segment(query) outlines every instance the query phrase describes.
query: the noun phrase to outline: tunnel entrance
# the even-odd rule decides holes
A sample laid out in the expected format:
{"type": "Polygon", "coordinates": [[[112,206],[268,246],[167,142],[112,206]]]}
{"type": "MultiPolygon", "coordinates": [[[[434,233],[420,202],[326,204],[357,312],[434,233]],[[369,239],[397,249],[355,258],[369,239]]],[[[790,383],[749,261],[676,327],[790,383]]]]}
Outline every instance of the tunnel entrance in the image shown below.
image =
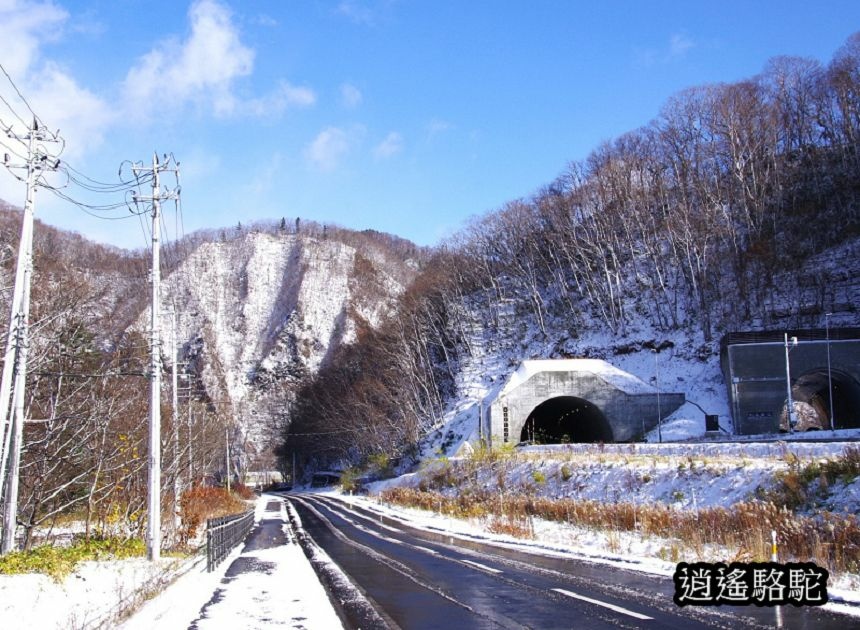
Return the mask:
{"type": "Polygon", "coordinates": [[[584,399],[571,396],[562,396],[549,399],[535,407],[527,419],[521,433],[520,441],[541,444],[554,444],[572,442],[613,442],[612,430],[605,416],[597,406],[584,399]]]}
{"type": "MultiPolygon", "coordinates": [[[[824,367],[807,372],[799,377],[792,385],[792,395],[796,424],[794,430],[801,431],[830,429],[831,398],[830,393],[832,388],[833,425],[835,429],[853,428],[860,427],[860,383],[848,373],[838,369],[831,370],[828,379],[828,369],[824,367]]],[[[780,412],[780,429],[788,432],[787,400],[780,412]]]]}

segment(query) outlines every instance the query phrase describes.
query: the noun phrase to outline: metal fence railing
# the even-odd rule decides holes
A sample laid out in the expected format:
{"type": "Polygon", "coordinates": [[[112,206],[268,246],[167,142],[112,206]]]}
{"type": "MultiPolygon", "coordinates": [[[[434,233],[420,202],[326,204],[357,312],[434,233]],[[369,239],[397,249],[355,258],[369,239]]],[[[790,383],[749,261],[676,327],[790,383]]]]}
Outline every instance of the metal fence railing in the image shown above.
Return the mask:
{"type": "Polygon", "coordinates": [[[254,523],[254,509],[242,514],[222,517],[207,520],[206,540],[207,558],[207,569],[210,573],[232,550],[246,538],[254,523]]]}

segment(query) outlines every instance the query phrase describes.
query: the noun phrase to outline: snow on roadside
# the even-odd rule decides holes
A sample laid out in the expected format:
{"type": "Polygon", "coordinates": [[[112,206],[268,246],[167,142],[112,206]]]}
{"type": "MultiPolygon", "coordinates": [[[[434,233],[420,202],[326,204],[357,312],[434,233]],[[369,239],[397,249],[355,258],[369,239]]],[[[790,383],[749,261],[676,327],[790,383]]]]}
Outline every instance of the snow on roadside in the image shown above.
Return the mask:
{"type": "MultiPolygon", "coordinates": [[[[522,447],[494,467],[478,467],[474,484],[487,491],[524,492],[537,496],[611,502],[625,501],[640,505],[660,502],[682,510],[721,506],[725,507],[756,498],[757,493],[771,488],[775,472],[785,471],[794,460],[802,464],[815,460],[838,457],[855,442],[819,442],[813,443],[772,442],[756,443],[595,444],[577,444],[522,447]]],[[[819,500],[819,508],[838,513],[860,514],[860,476],[849,483],[835,481],[819,500]]],[[[369,485],[372,491],[377,492],[392,486],[416,487],[463,460],[442,458],[425,464],[418,474],[410,474],[369,485]]],[[[455,495],[459,488],[441,488],[442,493],[455,495]]]]}
{"type": "Polygon", "coordinates": [[[343,571],[328,555],[305,531],[300,517],[291,503],[287,505],[291,524],[296,536],[303,547],[311,565],[319,577],[326,585],[329,590],[337,594],[341,608],[353,627],[384,627],[388,625],[360,591],[343,571]]]}
{"type": "MultiPolygon", "coordinates": [[[[442,457],[424,464],[419,471],[368,485],[372,495],[394,486],[418,488],[425,483],[452,497],[461,489],[446,486],[445,478],[463,478],[470,469],[471,486],[504,496],[525,493],[534,496],[608,502],[629,502],[639,505],[662,503],[678,510],[693,510],[710,507],[727,507],[738,502],[751,500],[772,486],[775,474],[792,466],[841,456],[847,447],[857,446],[855,432],[836,432],[845,442],[715,442],[656,444],[578,444],[523,447],[491,466],[467,467],[468,460],[442,457]]],[[[673,574],[676,561],[695,559],[676,557],[681,552],[677,541],[642,536],[635,532],[600,531],[533,518],[534,540],[529,541],[488,533],[486,521],[460,521],[433,513],[377,503],[369,498],[345,498],[432,529],[453,529],[463,535],[525,548],[541,553],[558,553],[664,575],[673,574]]],[[[811,515],[821,509],[847,515],[860,515],[860,477],[849,481],[837,480],[822,490],[811,515]]],[[[851,602],[850,613],[860,616],[860,574],[844,574],[830,577],[829,590],[831,598],[851,602]]],[[[703,550],[703,559],[729,561],[732,553],[714,546],[703,550]]]]}
{"type": "Polygon", "coordinates": [[[54,630],[66,630],[76,628],[93,628],[111,624],[153,593],[157,592],[183,572],[193,570],[192,563],[166,558],[154,564],[141,558],[113,561],[90,561],[81,563],[74,572],[61,582],[56,582],[50,577],[40,574],[0,575],[0,628],[7,630],[25,629],[54,630]]]}
{"type": "MultiPolygon", "coordinates": [[[[573,558],[668,577],[674,573],[678,561],[692,561],[687,557],[669,561],[660,557],[673,542],[654,537],[644,538],[635,533],[611,531],[605,532],[533,518],[534,539],[526,540],[508,535],[489,532],[484,519],[463,520],[429,511],[383,503],[378,498],[361,496],[342,496],[338,493],[326,493],[342,500],[376,512],[406,525],[452,536],[546,556],[573,558]]],[[[860,617],[860,576],[853,574],[831,578],[828,584],[828,593],[831,601],[823,608],[837,613],[860,617]]],[[[726,561],[719,556],[720,549],[711,549],[715,560],[726,561]]]]}
{"type": "Polygon", "coordinates": [[[62,630],[105,627],[138,630],[186,628],[196,621],[196,628],[258,628],[270,619],[274,625],[299,628],[340,628],[341,624],[320,582],[301,549],[292,539],[283,498],[265,495],[258,499],[255,508],[256,521],[266,518],[280,518],[290,542],[275,548],[244,553],[243,546],[238,547],[211,573],[207,573],[205,555],[181,560],[168,558],[152,563],[142,558],[81,563],[62,583],[40,574],[0,575],[0,627],[4,630],[62,630]],[[247,573],[224,579],[232,562],[240,557],[267,568],[265,572],[247,573]],[[201,618],[201,611],[217,590],[220,600],[208,607],[206,618],[201,618]],[[267,504],[274,499],[281,504],[277,511],[266,510],[267,504]],[[121,623],[137,607],[133,615],[121,623]]]}
{"type": "Polygon", "coordinates": [[[248,551],[238,548],[211,574],[205,573],[205,566],[195,574],[189,574],[168,588],[140,610],[122,626],[122,630],[148,630],[152,628],[188,628],[192,623],[197,630],[228,628],[235,629],[264,627],[268,625],[297,628],[338,628],[342,626],[319,579],[293,536],[284,499],[273,495],[265,494],[258,498],[255,511],[256,519],[279,519],[289,542],[271,548],[248,551]],[[252,569],[238,572],[230,577],[225,574],[236,559],[252,569]],[[278,510],[268,510],[269,502],[278,501],[278,510]]]}

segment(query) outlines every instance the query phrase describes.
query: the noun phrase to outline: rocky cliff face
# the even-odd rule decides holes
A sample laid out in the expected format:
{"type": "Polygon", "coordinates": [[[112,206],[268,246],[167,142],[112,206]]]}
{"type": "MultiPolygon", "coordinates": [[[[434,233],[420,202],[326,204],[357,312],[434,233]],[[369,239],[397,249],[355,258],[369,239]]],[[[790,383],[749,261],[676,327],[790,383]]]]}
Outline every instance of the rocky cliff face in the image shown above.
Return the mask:
{"type": "MultiPolygon", "coordinates": [[[[178,358],[216,406],[233,418],[238,436],[252,460],[265,455],[285,402],[302,379],[316,372],[338,345],[352,341],[362,326],[375,326],[394,306],[394,301],[412,272],[409,261],[397,260],[376,246],[351,246],[338,241],[303,235],[253,232],[228,242],[207,242],[200,245],[164,279],[163,302],[165,309],[176,308],[178,358]]],[[[168,309],[162,315],[163,356],[170,357],[171,317],[168,309]]],[[[143,311],[133,327],[144,333],[148,327],[148,313],[143,311]]]]}

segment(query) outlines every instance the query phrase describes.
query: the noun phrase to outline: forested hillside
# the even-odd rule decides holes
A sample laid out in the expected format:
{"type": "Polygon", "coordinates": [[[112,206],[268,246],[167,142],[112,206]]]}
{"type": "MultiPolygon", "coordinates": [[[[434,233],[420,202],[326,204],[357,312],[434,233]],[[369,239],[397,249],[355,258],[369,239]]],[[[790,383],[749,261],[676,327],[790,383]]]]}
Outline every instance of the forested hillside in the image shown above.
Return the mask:
{"type": "MultiPolygon", "coordinates": [[[[164,248],[162,263],[161,355],[162,363],[162,442],[165,506],[173,502],[175,494],[213,475],[224,476],[225,454],[229,452],[232,475],[274,467],[271,445],[285,425],[282,403],[292,399],[294,389],[324,365],[336,346],[352,341],[360,328],[376,326],[392,309],[394,299],[412,279],[424,253],[412,244],[393,236],[283,219],[275,222],[194,233],[164,248]],[[178,378],[176,415],[172,403],[172,312],[176,313],[178,378]]],[[[28,383],[18,516],[27,538],[39,527],[43,532],[71,513],[99,532],[118,530],[139,536],[145,524],[149,406],[149,251],[128,252],[100,245],[38,222],[35,227],[28,383]]],[[[0,207],[0,282],[6,314],[14,276],[22,213],[9,206],[0,207]]]]}
{"type": "MultiPolygon", "coordinates": [[[[445,424],[525,358],[635,356],[639,350],[683,344],[676,354],[704,365],[715,362],[720,338],[726,331],[780,326],[819,326],[829,311],[836,325],[860,324],[860,34],[853,36],[826,67],[807,59],[778,57],[747,82],[694,87],[672,98],[651,123],[598,147],[534,194],[473,220],[453,238],[428,251],[394,236],[289,219],[197,232],[167,246],[163,255],[162,354],[165,378],[169,375],[171,311],[175,309],[181,393],[176,421],[167,393],[162,398],[166,490],[223,471],[228,439],[232,472],[272,467],[276,450],[286,468],[294,456],[302,469],[417,453],[420,440],[445,424]]],[[[139,532],[145,500],[148,343],[148,252],[129,252],[91,243],[79,236],[39,224],[36,228],[29,383],[20,515],[27,532],[73,510],[94,527],[112,523],[139,532]]],[[[21,214],[4,207],[0,213],[0,277],[6,305],[14,271],[21,214]]]]}
{"type": "Polygon", "coordinates": [[[844,325],[858,324],[857,239],[860,234],[860,32],[851,37],[826,67],[808,58],[780,57],[771,60],[759,75],[737,83],[693,87],[671,98],[651,123],[597,147],[586,159],[574,162],[539,192],[472,221],[450,242],[443,244],[401,300],[396,315],[378,330],[367,331],[303,389],[293,404],[283,454],[299,453],[310,466],[357,460],[379,452],[392,456],[413,450],[420,435],[439,426],[472,381],[464,373],[488,370],[492,360],[590,355],[596,349],[577,340],[586,333],[605,332],[606,353],[629,353],[679,333],[689,340],[688,354],[702,361],[716,361],[718,339],[727,331],[775,326],[819,326],[826,311],[844,325]]]}

